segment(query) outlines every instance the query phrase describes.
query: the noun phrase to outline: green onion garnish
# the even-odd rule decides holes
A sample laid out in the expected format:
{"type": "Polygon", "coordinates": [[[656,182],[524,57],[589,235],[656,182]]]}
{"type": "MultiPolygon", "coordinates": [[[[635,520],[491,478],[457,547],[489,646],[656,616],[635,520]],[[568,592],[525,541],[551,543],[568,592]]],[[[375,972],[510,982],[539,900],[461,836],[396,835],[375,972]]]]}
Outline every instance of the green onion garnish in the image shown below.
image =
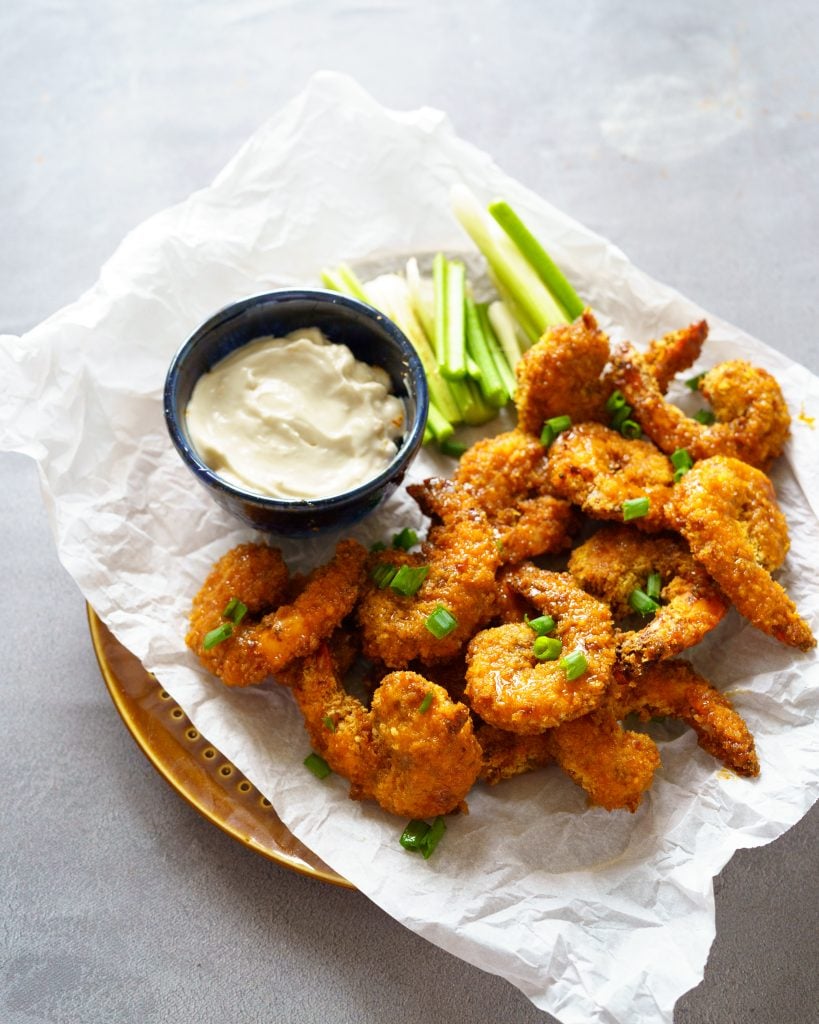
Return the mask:
{"type": "Polygon", "coordinates": [[[576,679],[585,673],[588,667],[588,663],[586,658],[582,651],[574,651],[560,660],[559,665],[564,670],[567,680],[571,681],[576,679]]]}
{"type": "Polygon", "coordinates": [[[661,574],[655,570],[648,575],[645,590],[648,597],[655,601],[659,599],[661,593],[662,585],[661,574]]]}
{"type": "Polygon", "coordinates": [[[693,465],[693,461],[689,452],[685,449],[677,449],[670,455],[670,460],[675,469],[680,469],[689,470],[693,465]]]}
{"type": "Polygon", "coordinates": [[[323,717],[322,721],[325,727],[331,732],[335,733],[336,729],[336,725],[335,721],[330,715],[323,717]]]}
{"type": "Polygon", "coordinates": [[[431,705],[433,700],[433,696],[432,691],[428,691],[424,697],[419,707],[419,713],[425,713],[429,709],[431,705]]]}
{"type": "Polygon", "coordinates": [[[630,592],[628,600],[630,607],[635,611],[642,615],[647,615],[655,613],[660,607],[659,603],[653,599],[645,592],[639,589],[635,589],[630,592]]]}
{"type": "Polygon", "coordinates": [[[388,562],[383,562],[376,565],[371,572],[371,576],[379,589],[383,589],[391,583],[398,571],[397,567],[388,562]]]}
{"type": "Polygon", "coordinates": [[[688,388],[693,391],[698,391],[700,386],[701,380],[705,375],[705,371],[686,380],[685,383],[688,388]]]}
{"type": "Polygon", "coordinates": [[[553,661],[560,657],[562,650],[562,642],[559,638],[540,635],[534,641],[532,650],[535,657],[541,661],[553,661]]]}
{"type": "Polygon", "coordinates": [[[611,429],[620,430],[622,425],[628,418],[633,410],[632,411],[632,406],[624,402],[618,409],[616,409],[610,420],[611,429]]]}
{"type": "Polygon", "coordinates": [[[642,430],[640,426],[636,421],[630,419],[626,419],[619,425],[619,430],[622,436],[627,439],[639,439],[642,435],[642,430]]]}
{"type": "Polygon", "coordinates": [[[319,755],[313,752],[306,757],[303,763],[318,779],[322,779],[326,777],[331,773],[331,769],[325,760],[319,755]]]}
{"type": "Polygon", "coordinates": [[[611,415],[615,414],[620,409],[627,405],[626,399],[622,392],[618,390],[614,390],[607,400],[605,407],[607,412],[611,415]]]}
{"type": "Polygon", "coordinates": [[[370,552],[375,553],[386,550],[386,544],[382,541],[375,541],[370,547],[370,552]]]}
{"type": "Polygon", "coordinates": [[[412,596],[417,593],[429,571],[429,566],[412,567],[405,565],[400,567],[389,582],[391,588],[404,596],[412,596]]]}
{"type": "Polygon", "coordinates": [[[525,614],[524,621],[538,636],[545,636],[554,629],[556,624],[554,619],[548,615],[543,615],[531,620],[525,614]]]}
{"type": "Polygon", "coordinates": [[[437,816],[431,825],[421,820],[413,819],[406,826],[399,840],[400,844],[407,850],[421,852],[425,859],[429,858],[434,851],[445,831],[446,827],[443,816],[437,816]]]}
{"type": "Polygon", "coordinates": [[[567,415],[562,415],[546,420],[543,426],[540,438],[541,444],[548,448],[553,442],[559,433],[567,429],[571,426],[571,417],[567,415]]]}
{"type": "Polygon", "coordinates": [[[623,520],[627,522],[633,519],[644,517],[649,512],[650,504],[648,497],[642,497],[638,498],[628,499],[622,504],[623,520]]]}
{"type": "Polygon", "coordinates": [[[707,426],[713,424],[716,418],[714,413],[710,410],[706,409],[700,409],[695,413],[693,418],[700,423],[707,426]]]}
{"type": "Polygon", "coordinates": [[[439,442],[439,449],[444,454],[454,458],[459,458],[467,449],[467,445],[460,442],[449,439],[444,439],[439,442]]]}
{"type": "Polygon", "coordinates": [[[437,639],[441,639],[453,631],[458,625],[457,619],[443,605],[438,604],[426,620],[425,625],[428,631],[432,633],[437,639]]]}
{"type": "Polygon", "coordinates": [[[224,610],[222,614],[224,618],[230,620],[237,626],[248,611],[247,606],[237,598],[231,598],[224,610]]]}
{"type": "Polygon", "coordinates": [[[233,631],[232,623],[224,622],[213,629],[206,634],[203,641],[203,647],[205,651],[208,651],[231,636],[233,631]]]}
{"type": "Polygon", "coordinates": [[[415,530],[407,527],[405,527],[398,533],[393,536],[392,543],[393,548],[399,548],[408,551],[418,543],[418,536],[415,530]]]}

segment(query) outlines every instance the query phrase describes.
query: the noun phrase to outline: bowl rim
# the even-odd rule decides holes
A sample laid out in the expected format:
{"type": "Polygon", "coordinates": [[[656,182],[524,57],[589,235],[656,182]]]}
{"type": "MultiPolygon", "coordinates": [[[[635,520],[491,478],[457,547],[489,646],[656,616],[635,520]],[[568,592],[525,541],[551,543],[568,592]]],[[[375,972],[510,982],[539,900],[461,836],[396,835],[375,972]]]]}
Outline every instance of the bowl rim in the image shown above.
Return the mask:
{"type": "MultiPolygon", "coordinates": [[[[346,508],[385,486],[403,469],[416,453],[422,440],[428,414],[429,394],[425,371],[416,350],[405,334],[386,314],[359,299],[327,289],[313,288],[284,288],[250,295],[223,305],[195,329],[175,352],[167,370],[163,392],[163,407],[165,422],[173,444],[185,463],[203,483],[238,501],[275,512],[309,512],[346,508]],[[245,489],[226,480],[208,466],[188,439],[180,422],[182,415],[177,415],[176,395],[181,369],[185,361],[203,337],[227,320],[253,306],[278,304],[305,300],[341,306],[362,314],[376,328],[383,330],[397,345],[407,364],[415,392],[415,415],[410,421],[400,446],[388,464],[378,475],[351,489],[332,496],[310,499],[278,498],[245,489]]],[[[236,351],[253,341],[249,339],[232,350],[236,351]]]]}

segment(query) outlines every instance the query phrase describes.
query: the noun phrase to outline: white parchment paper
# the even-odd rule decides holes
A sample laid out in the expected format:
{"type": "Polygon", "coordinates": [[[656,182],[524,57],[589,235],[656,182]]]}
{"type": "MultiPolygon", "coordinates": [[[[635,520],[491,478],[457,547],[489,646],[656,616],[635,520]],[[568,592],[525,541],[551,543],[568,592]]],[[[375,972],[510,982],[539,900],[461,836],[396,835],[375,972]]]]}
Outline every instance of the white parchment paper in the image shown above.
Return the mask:
{"type": "MultiPolygon", "coordinates": [[[[320,785],[301,765],[308,746],[289,693],[274,686],[231,691],[201,671],[182,643],[191,598],[217,556],[253,534],[239,527],[195,484],[170,446],[162,419],[161,392],[170,356],[199,323],[225,303],[271,287],[317,283],[321,266],[438,250],[462,251],[470,245],[449,212],[449,187],[460,180],[486,200],[501,194],[519,209],[614,335],[641,342],[706,314],[686,299],[642,274],[616,249],[507,177],[488,156],[456,137],[443,114],[427,109],[401,115],[381,108],[350,79],[324,73],[249,140],[211,186],[147,221],[127,236],[89,292],[23,337],[3,337],[0,349],[0,445],[36,458],[61,559],[93,607],[121,641],[152,670],[197,726],[268,797],[294,835],[396,919],[465,960],[506,978],[565,1024],[671,1022],[674,1000],[700,980],[715,928],[712,879],[737,848],[768,843],[797,821],[816,799],[819,782],[819,671],[816,658],[783,648],[732,614],[694,655],[700,669],[732,697],[757,738],[762,777],[749,782],[726,772],[698,748],[690,731],[662,744],[663,767],[636,815],[588,809],[583,792],[554,768],[472,792],[469,815],[452,818],[444,841],[429,862],[404,852],[396,842],[402,824],[372,805],[349,802],[345,780],[333,777],[320,785]]],[[[804,368],[730,325],[709,317],[711,334],[703,367],[726,357],[747,357],[777,374],[794,415],[793,437],[773,476],[792,531],[792,548],[780,578],[815,629],[819,623],[819,595],[812,564],[819,546],[819,476],[813,415],[819,414],[819,381],[804,368]]],[[[413,504],[401,492],[353,533],[365,542],[390,536],[396,527],[425,525],[413,504]]],[[[281,545],[292,568],[301,570],[328,556],[337,538],[281,545]]],[[[412,470],[412,480],[441,471],[445,465],[425,452],[412,470]]]]}

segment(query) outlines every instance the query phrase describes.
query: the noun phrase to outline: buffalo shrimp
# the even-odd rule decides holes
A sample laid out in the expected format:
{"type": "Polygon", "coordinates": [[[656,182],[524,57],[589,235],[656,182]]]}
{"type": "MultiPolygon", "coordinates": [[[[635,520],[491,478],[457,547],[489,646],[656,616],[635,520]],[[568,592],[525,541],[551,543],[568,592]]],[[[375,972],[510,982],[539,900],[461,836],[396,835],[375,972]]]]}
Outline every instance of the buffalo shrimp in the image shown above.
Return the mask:
{"type": "Polygon", "coordinates": [[[527,622],[508,623],[481,631],[472,638],[467,649],[466,695],[473,710],[485,721],[502,729],[523,734],[537,733],[592,710],[603,700],[615,659],[615,641],[611,613],[604,603],[585,593],[568,573],[550,572],[525,564],[507,573],[505,577],[511,587],[524,595],[542,614],[551,616],[555,621],[553,637],[561,642],[563,656],[576,655],[585,659],[585,667],[580,677],[570,679],[563,660],[540,660],[534,653],[535,633],[527,622]]]}
{"type": "Polygon", "coordinates": [[[711,403],[715,421],[709,424],[688,416],[683,410],[665,400],[650,369],[632,346],[624,344],[614,353],[609,377],[633,408],[633,415],[647,435],[664,451],[670,454],[679,449],[685,449],[695,461],[715,455],[727,455],[764,469],[781,453],[790,431],[790,414],[778,383],[770,373],[741,360],[732,360],[721,363],[706,372],[699,381],[699,390],[711,403]]]}
{"type": "Polygon", "coordinates": [[[667,509],[669,523],[685,537],[695,558],[702,564],[742,615],[763,632],[788,645],[804,650],[815,647],[816,641],[810,629],[781,585],[771,577],[771,571],[781,565],[789,545],[786,521],[778,505],[772,483],[763,472],[738,459],[722,456],[714,456],[696,463],[675,486],[673,499],[667,509]]]}
{"type": "Polygon", "coordinates": [[[388,812],[408,818],[425,818],[465,809],[465,797],[480,774],[481,752],[467,707],[450,699],[445,689],[414,672],[397,671],[384,675],[374,692],[369,709],[345,689],[329,645],[325,643],[286,674],[314,750],[324,758],[331,769],[350,781],[350,797],[357,800],[373,799],[388,812]]]}
{"type": "Polygon", "coordinates": [[[633,665],[670,657],[696,644],[723,619],[730,603],[703,567],[692,556],[683,540],[675,534],[645,535],[624,524],[603,527],[572,552],[567,567],[585,590],[609,603],[616,621],[634,615],[630,597],[635,590],[643,590],[650,574],[658,572],[662,588],[659,595],[662,602],[653,617],[640,628],[617,632],[618,659],[633,665]]]}

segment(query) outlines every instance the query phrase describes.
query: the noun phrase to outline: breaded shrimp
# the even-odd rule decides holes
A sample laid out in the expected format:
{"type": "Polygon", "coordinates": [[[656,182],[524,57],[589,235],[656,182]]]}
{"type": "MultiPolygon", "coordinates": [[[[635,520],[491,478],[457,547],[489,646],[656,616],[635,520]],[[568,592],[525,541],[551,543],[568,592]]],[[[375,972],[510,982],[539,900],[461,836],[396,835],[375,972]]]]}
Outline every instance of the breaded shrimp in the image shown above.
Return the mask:
{"type": "MultiPolygon", "coordinates": [[[[708,333],[707,321],[701,320],[651,341],[642,357],[644,364],[654,378],[661,393],[665,393],[674,377],[691,366],[699,356],[708,333]]],[[[614,387],[611,377],[608,383],[614,387]]]]}
{"type": "Polygon", "coordinates": [[[512,777],[532,771],[553,761],[548,732],[524,735],[509,732],[485,723],[480,723],[476,729],[475,734],[482,751],[482,760],[480,778],[491,785],[512,777]]]}
{"type": "Polygon", "coordinates": [[[644,666],[640,671],[619,676],[609,699],[610,707],[619,718],[634,712],[645,721],[653,717],[672,717],[682,720],[696,732],[699,746],[738,774],[745,776],[757,776],[760,770],[753,738],[741,716],[737,713],[729,699],[695,671],[688,661],[679,660],[660,662],[644,666]]]}
{"type": "Polygon", "coordinates": [[[511,623],[481,631],[474,636],[467,649],[466,695],[473,710],[486,722],[508,731],[524,734],[536,733],[582,715],[599,705],[603,699],[615,659],[615,643],[611,613],[606,605],[584,592],[568,573],[554,573],[526,564],[505,574],[509,584],[535,605],[541,613],[550,615],[557,621],[552,636],[562,641],[562,656],[578,652],[585,656],[587,667],[580,677],[570,681],[559,660],[541,661],[534,654],[535,633],[525,622],[511,623]]]}
{"type": "Polygon", "coordinates": [[[671,495],[674,471],[669,458],[646,439],[626,439],[616,431],[597,423],[582,423],[559,434],[549,450],[547,477],[553,492],[577,505],[592,518],[623,522],[623,503],[627,500],[645,497],[649,499],[649,512],[634,523],[642,530],[662,530],[666,524],[664,508],[671,495]]]}
{"type": "Polygon", "coordinates": [[[660,757],[655,742],[647,735],[623,729],[610,709],[603,707],[548,731],[543,735],[556,762],[571,778],[587,792],[590,802],[607,810],[626,809],[634,812],[640,803],[644,792],[650,787],[656,770],[660,763],[660,757]]]}
{"type": "Polygon", "coordinates": [[[232,686],[254,685],[263,681],[271,671],[259,642],[258,618],[285,599],[288,583],[288,570],[279,549],[262,544],[244,543],[230,550],[217,561],[194,599],[186,643],[197,655],[203,666],[232,686]],[[230,623],[231,635],[208,650],[204,649],[204,639],[209,632],[226,623],[223,613],[232,598],[241,601],[247,608],[247,614],[238,624],[230,623]]]}
{"type": "Polygon", "coordinates": [[[670,454],[677,449],[686,449],[695,461],[715,455],[727,455],[764,469],[781,453],[790,431],[790,415],[779,385],[771,373],[740,360],[725,361],[707,372],[700,381],[699,390],[710,401],[716,421],[709,425],[701,423],[664,399],[653,375],[632,346],[624,343],[614,352],[609,378],[633,407],[633,415],[647,435],[664,451],[670,454]]]}
{"type": "Polygon", "coordinates": [[[688,541],[692,554],[706,569],[741,613],[757,628],[786,644],[806,651],[817,644],[813,634],[782,587],[769,573],[783,561],[788,545],[787,525],[777,502],[772,483],[762,471],[734,458],[715,456],[696,463],[675,486],[673,499],[668,506],[668,520],[688,541]]]}
{"type": "Polygon", "coordinates": [[[609,358],[609,339],[599,328],[591,310],[587,309],[571,324],[554,326],[526,352],[516,366],[517,386],[515,396],[519,429],[539,437],[545,419],[568,414],[575,423],[606,418],[605,403],[610,391],[600,377],[609,358]]]}
{"type": "Polygon", "coordinates": [[[385,811],[407,818],[427,818],[465,808],[465,798],[480,773],[482,751],[476,739],[467,707],[451,700],[444,689],[413,672],[400,671],[387,674],[375,691],[370,710],[345,691],[327,644],[323,644],[288,675],[312,745],[334,771],[351,781],[350,797],[357,800],[375,799],[385,811]]]}
{"type": "Polygon", "coordinates": [[[674,534],[647,536],[629,526],[605,526],[572,552],[568,565],[569,570],[585,590],[608,603],[616,620],[634,615],[629,599],[634,590],[644,590],[649,573],[659,573],[662,585],[660,609],[642,627],[617,633],[618,659],[630,665],[667,658],[695,645],[722,620],[730,604],[702,566],[691,555],[684,541],[674,534]]]}
{"type": "Polygon", "coordinates": [[[501,560],[495,536],[484,513],[448,482],[434,492],[434,512],[441,521],[432,527],[418,554],[392,550],[377,553],[373,561],[373,568],[381,565],[425,567],[428,571],[417,592],[409,597],[399,593],[390,585],[380,587],[372,575],[364,586],[358,608],[358,620],[361,628],[363,651],[366,657],[382,661],[388,668],[403,668],[416,658],[426,665],[446,660],[457,654],[475,630],[490,619],[494,610],[497,595],[495,576],[501,560]],[[427,625],[428,618],[439,606],[445,608],[457,621],[449,634],[437,638],[427,625]]]}
{"type": "Polygon", "coordinates": [[[354,607],[365,576],[366,549],[352,538],[338,542],[334,556],[329,562],[310,573],[303,588],[293,602],[279,607],[265,616],[257,626],[257,640],[270,672],[279,671],[294,659],[302,657],[314,650],[322,640],[327,638],[354,607]]]}
{"type": "MultiPolygon", "coordinates": [[[[462,456],[453,479],[455,487],[462,493],[464,502],[472,500],[486,515],[495,533],[503,563],[513,564],[540,554],[553,553],[571,547],[573,533],[578,526],[576,510],[566,501],[550,495],[546,478],[546,450],[538,439],[520,430],[513,430],[477,442],[462,456]]],[[[426,514],[435,516],[435,495],[430,493],[444,483],[434,479],[408,489],[426,514]]]]}

